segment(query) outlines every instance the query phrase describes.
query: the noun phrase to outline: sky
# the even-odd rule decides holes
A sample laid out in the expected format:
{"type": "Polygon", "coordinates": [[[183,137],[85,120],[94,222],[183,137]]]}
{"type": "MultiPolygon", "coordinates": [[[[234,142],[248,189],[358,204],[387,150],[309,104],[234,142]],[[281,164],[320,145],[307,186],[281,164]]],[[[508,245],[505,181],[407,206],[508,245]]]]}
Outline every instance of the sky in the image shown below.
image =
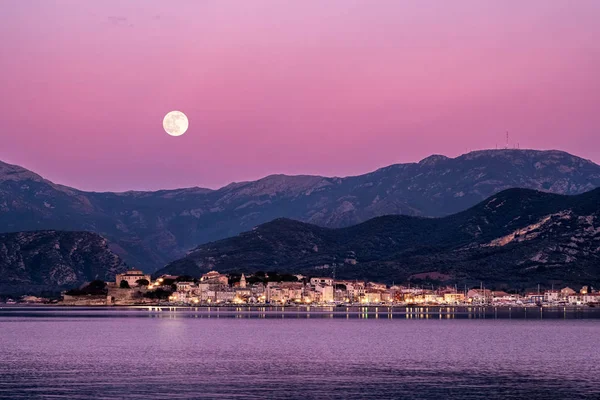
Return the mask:
{"type": "Polygon", "coordinates": [[[434,153],[454,157],[471,150],[504,147],[506,130],[510,136],[510,146],[540,149],[559,149],[600,163],[600,0],[487,0],[378,0],[268,1],[188,0],[4,0],[0,9],[0,160],[26,167],[53,181],[86,190],[103,191],[148,190],[194,186],[216,188],[235,181],[251,180],[276,173],[339,176],[362,174],[390,164],[417,161],[434,153]],[[189,117],[189,130],[179,138],[167,135],[162,127],[163,116],[171,110],[181,110],[189,117]]]}

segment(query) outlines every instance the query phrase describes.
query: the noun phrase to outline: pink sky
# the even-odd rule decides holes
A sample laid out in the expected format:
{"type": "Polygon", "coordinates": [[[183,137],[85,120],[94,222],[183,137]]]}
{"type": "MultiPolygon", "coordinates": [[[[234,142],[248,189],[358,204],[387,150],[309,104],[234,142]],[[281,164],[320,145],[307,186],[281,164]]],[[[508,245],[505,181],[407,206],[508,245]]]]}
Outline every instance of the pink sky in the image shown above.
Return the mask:
{"type": "Polygon", "coordinates": [[[218,187],[230,182],[254,179],[274,173],[336,175],[360,174],[393,163],[417,161],[433,153],[455,156],[473,150],[503,145],[506,129],[522,148],[559,149],[600,162],[600,0],[531,0],[525,1],[437,0],[214,1],[114,0],[6,0],[0,13],[0,160],[25,166],[56,182],[88,190],[158,189],[191,186],[218,187]],[[187,113],[191,128],[182,137],[171,137],[162,130],[162,116],[172,109],[187,113]]]}

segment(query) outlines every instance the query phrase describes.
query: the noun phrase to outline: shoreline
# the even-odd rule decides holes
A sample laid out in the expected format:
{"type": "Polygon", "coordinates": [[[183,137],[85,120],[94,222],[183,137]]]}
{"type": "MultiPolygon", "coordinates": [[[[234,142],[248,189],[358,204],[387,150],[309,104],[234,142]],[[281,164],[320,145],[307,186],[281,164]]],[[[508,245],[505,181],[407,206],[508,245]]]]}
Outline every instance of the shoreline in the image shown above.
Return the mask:
{"type": "Polygon", "coordinates": [[[165,319],[178,318],[189,319],[299,319],[392,320],[457,320],[461,319],[480,320],[578,320],[586,319],[600,320],[600,308],[583,306],[559,307],[509,307],[487,306],[424,306],[420,307],[402,306],[358,306],[354,307],[314,306],[193,306],[156,305],[106,306],[95,305],[87,306],[49,305],[0,305],[0,318],[136,318],[154,318],[165,319]]]}
{"type": "Polygon", "coordinates": [[[233,303],[211,304],[195,304],[169,303],[142,303],[120,304],[79,304],[58,302],[56,303],[0,303],[0,308],[7,307],[68,307],[77,308],[81,307],[106,308],[151,307],[186,308],[202,308],[206,309],[229,308],[245,309],[258,308],[283,308],[287,309],[302,308],[321,308],[334,309],[357,308],[488,308],[509,309],[513,308],[518,309],[574,309],[583,308],[587,309],[600,308],[600,305],[591,304],[478,304],[454,304],[450,305],[440,304],[343,304],[339,305],[335,304],[287,304],[283,305],[279,304],[237,304],[233,303]]]}
{"type": "Polygon", "coordinates": [[[499,305],[346,305],[342,306],[328,305],[236,305],[229,304],[215,305],[150,304],[110,305],[88,304],[30,304],[22,303],[20,304],[0,304],[0,310],[17,309],[87,309],[110,310],[131,310],[148,309],[153,310],[196,311],[255,312],[275,311],[282,312],[286,311],[319,312],[333,312],[340,313],[364,311],[385,312],[409,312],[450,313],[454,311],[487,310],[499,310],[503,311],[520,310],[542,310],[554,311],[595,310],[600,308],[587,305],[545,305],[541,306],[531,305],[519,305],[515,306],[499,305]]]}

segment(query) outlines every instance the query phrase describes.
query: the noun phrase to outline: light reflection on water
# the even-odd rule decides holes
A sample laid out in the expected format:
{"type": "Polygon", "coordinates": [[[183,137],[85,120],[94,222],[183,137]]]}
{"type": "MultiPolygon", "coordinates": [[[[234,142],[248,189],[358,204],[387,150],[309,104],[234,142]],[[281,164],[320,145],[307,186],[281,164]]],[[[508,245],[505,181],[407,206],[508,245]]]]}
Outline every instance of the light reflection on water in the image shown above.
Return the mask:
{"type": "Polygon", "coordinates": [[[573,311],[565,318],[562,310],[529,310],[526,317],[515,308],[507,318],[504,310],[468,310],[450,313],[437,307],[398,310],[385,307],[346,309],[262,309],[175,309],[159,311],[139,307],[123,309],[105,308],[75,309],[33,307],[25,309],[0,309],[0,398],[216,398],[395,398],[418,399],[555,399],[600,398],[600,353],[597,349],[600,326],[596,311],[573,311]]]}
{"type": "Polygon", "coordinates": [[[282,307],[223,307],[142,306],[120,307],[101,307],[11,306],[2,306],[0,310],[0,316],[29,316],[60,317],[66,315],[72,318],[81,317],[108,317],[112,318],[123,317],[178,318],[186,317],[197,318],[339,318],[379,319],[381,318],[394,319],[542,319],[600,319],[600,308],[580,307],[526,307],[468,307],[434,306],[413,307],[371,306],[316,307],[312,306],[282,307]]]}

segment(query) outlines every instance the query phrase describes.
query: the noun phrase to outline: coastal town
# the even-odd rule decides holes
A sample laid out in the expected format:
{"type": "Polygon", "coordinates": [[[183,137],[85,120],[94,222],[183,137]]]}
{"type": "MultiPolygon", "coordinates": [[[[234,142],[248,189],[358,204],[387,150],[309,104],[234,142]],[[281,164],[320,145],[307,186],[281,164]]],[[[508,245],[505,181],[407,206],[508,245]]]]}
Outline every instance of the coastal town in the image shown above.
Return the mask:
{"type": "Polygon", "coordinates": [[[600,305],[600,291],[584,285],[577,290],[568,287],[524,292],[493,290],[487,288],[482,284],[476,288],[441,287],[406,285],[388,285],[381,283],[356,280],[340,280],[329,277],[317,277],[259,272],[251,275],[226,275],[213,270],[198,277],[164,275],[153,280],[150,275],[138,270],[130,270],[122,274],[118,274],[114,282],[105,283],[100,281],[93,282],[84,287],[63,293],[61,304],[68,305],[146,305],[151,304],[201,306],[256,305],[288,306],[293,305],[331,306],[348,305],[438,305],[457,306],[466,305],[523,306],[591,306],[600,305]]]}

